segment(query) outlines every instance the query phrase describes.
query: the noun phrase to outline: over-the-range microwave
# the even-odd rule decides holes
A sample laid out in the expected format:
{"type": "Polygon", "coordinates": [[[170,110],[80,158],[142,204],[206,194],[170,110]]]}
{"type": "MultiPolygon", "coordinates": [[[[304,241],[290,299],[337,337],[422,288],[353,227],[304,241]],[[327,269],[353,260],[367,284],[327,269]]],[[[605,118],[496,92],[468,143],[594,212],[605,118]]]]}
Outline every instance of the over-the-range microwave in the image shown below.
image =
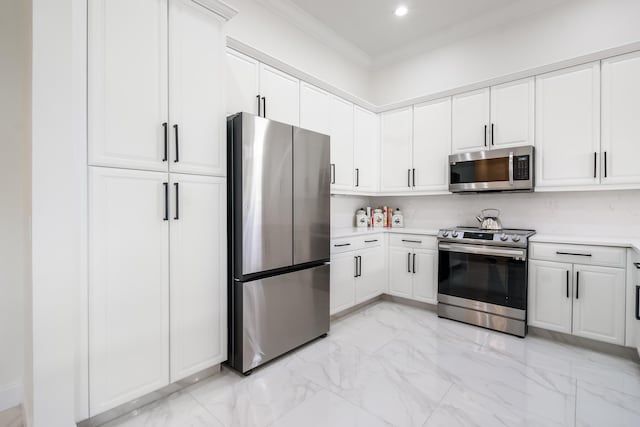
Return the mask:
{"type": "Polygon", "coordinates": [[[533,191],[534,185],[534,146],[529,146],[488,150],[449,155],[449,190],[454,193],[471,192],[510,191],[533,191]]]}

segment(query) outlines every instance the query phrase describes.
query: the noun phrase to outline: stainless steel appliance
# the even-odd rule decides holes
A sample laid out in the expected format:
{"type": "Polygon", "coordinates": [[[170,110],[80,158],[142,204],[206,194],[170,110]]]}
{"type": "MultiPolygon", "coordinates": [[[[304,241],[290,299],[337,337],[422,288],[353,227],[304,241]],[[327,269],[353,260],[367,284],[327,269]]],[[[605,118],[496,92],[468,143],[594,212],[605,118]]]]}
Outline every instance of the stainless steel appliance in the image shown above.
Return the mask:
{"type": "Polygon", "coordinates": [[[521,337],[526,335],[527,330],[526,319],[528,268],[527,254],[529,237],[536,233],[532,230],[486,230],[475,228],[458,227],[452,230],[440,230],[438,236],[439,263],[438,276],[438,316],[497,330],[521,337]]]}
{"type": "Polygon", "coordinates": [[[488,150],[449,155],[449,169],[450,173],[449,190],[454,193],[467,192],[508,191],[533,191],[534,185],[534,146],[530,146],[488,150]]]}
{"type": "Polygon", "coordinates": [[[229,365],[245,375],[256,367],[328,332],[329,328],[330,231],[330,142],[327,136],[245,113],[240,113],[227,118],[228,153],[229,315],[229,365]]]}
{"type": "Polygon", "coordinates": [[[475,217],[480,224],[480,228],[484,230],[501,230],[502,228],[501,222],[499,218],[500,210],[492,208],[483,209],[481,215],[475,217]]]}

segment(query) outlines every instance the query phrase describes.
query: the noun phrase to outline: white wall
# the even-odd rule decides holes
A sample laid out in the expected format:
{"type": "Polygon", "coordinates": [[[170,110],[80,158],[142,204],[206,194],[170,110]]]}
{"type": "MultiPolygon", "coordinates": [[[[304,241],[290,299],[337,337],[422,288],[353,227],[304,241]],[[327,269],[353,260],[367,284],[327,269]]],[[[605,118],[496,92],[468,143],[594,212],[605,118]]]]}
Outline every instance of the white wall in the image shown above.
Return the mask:
{"type": "Polygon", "coordinates": [[[390,205],[404,210],[406,227],[413,227],[435,229],[465,225],[476,226],[477,222],[474,218],[483,208],[499,208],[502,212],[501,219],[504,227],[536,229],[538,233],[562,235],[599,236],[611,237],[628,235],[630,231],[636,237],[640,228],[640,190],[628,191],[537,193],[507,193],[431,196],[427,197],[383,197],[372,199],[371,202],[380,205],[390,205]]]}
{"type": "Polygon", "coordinates": [[[338,52],[320,39],[313,36],[299,28],[281,14],[273,12],[258,1],[254,0],[228,0],[229,4],[240,11],[227,25],[227,35],[321,80],[347,92],[362,98],[368,101],[370,93],[369,83],[370,79],[370,70],[367,64],[352,59],[347,54],[338,52]]]}
{"type": "Polygon", "coordinates": [[[0,411],[19,404],[22,399],[23,357],[23,292],[25,283],[28,278],[28,237],[30,185],[29,181],[30,117],[30,2],[22,0],[3,0],[0,4],[0,102],[0,214],[0,411]]]}
{"type": "Polygon", "coordinates": [[[402,60],[394,61],[388,64],[375,66],[372,72],[372,102],[381,105],[456,88],[550,64],[634,42],[640,41],[640,26],[637,21],[640,16],[640,0],[574,0],[484,33],[402,60]]]}
{"type": "Polygon", "coordinates": [[[351,196],[331,195],[331,225],[332,229],[349,227],[353,227],[355,224],[355,213],[358,208],[369,206],[373,206],[370,204],[376,199],[365,197],[351,196]]]}

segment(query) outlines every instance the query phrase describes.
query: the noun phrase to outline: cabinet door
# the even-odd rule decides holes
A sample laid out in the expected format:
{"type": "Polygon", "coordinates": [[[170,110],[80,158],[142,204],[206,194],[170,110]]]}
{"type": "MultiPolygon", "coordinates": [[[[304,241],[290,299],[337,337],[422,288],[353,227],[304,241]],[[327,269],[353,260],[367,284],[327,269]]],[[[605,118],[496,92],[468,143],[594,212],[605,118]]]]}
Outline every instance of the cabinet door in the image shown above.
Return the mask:
{"type": "Polygon", "coordinates": [[[413,165],[415,177],[415,190],[428,191],[443,191],[448,189],[448,157],[451,153],[451,97],[414,106],[414,118],[413,165]]]}
{"type": "Polygon", "coordinates": [[[354,163],[355,175],[355,191],[374,192],[378,190],[378,182],[379,134],[379,119],[377,114],[369,112],[358,107],[355,107],[354,119],[355,139],[354,163]]]}
{"type": "Polygon", "coordinates": [[[390,294],[406,298],[412,298],[412,263],[413,253],[411,249],[396,247],[389,247],[389,278],[390,294]]]}
{"type": "Polygon", "coordinates": [[[328,93],[305,82],[301,82],[300,87],[300,127],[306,129],[327,135],[330,135],[331,125],[331,97],[328,93]]]}
{"type": "Polygon", "coordinates": [[[90,415],[92,416],[151,392],[169,383],[169,223],[165,210],[165,193],[168,189],[168,177],[166,173],[90,167],[89,180],[89,338],[90,415]]]}
{"type": "Polygon", "coordinates": [[[625,270],[616,268],[575,265],[575,281],[573,319],[573,334],[579,336],[620,345],[624,345],[625,325],[625,270]]]}
{"type": "Polygon", "coordinates": [[[403,109],[383,113],[381,117],[381,191],[385,192],[404,191],[410,191],[412,187],[411,177],[412,159],[412,132],[413,110],[411,106],[403,109]]]}
{"type": "Polygon", "coordinates": [[[555,331],[571,334],[572,330],[572,279],[573,265],[562,263],[532,260],[529,263],[528,312],[528,325],[555,331]]]}
{"type": "Polygon", "coordinates": [[[262,113],[266,118],[295,126],[299,126],[300,103],[300,80],[264,64],[260,64],[260,95],[265,98],[262,108],[262,113]]]}
{"type": "Polygon", "coordinates": [[[413,299],[433,304],[437,304],[437,283],[438,255],[436,251],[415,249],[412,257],[415,256],[412,262],[413,279],[413,299]]]}
{"type": "Polygon", "coordinates": [[[360,257],[360,276],[355,280],[356,300],[356,304],[363,302],[382,294],[385,287],[385,268],[384,251],[383,247],[377,247],[357,253],[360,257]]]}
{"type": "Polygon", "coordinates": [[[330,314],[332,315],[348,308],[355,304],[355,288],[356,260],[354,252],[351,252],[333,256],[331,260],[330,287],[330,314]]]}
{"type": "Polygon", "coordinates": [[[225,178],[172,174],[170,200],[171,211],[170,220],[170,325],[171,383],[227,360],[227,332],[226,233],[226,183],[225,178]]]}
{"type": "Polygon", "coordinates": [[[640,184],[640,170],[637,160],[640,156],[640,91],[640,53],[635,52],[631,54],[608,59],[602,62],[602,183],[607,184],[640,184]]]}
{"type": "Polygon", "coordinates": [[[170,92],[169,121],[171,125],[169,142],[170,152],[169,161],[170,171],[187,173],[213,175],[224,175],[226,163],[226,136],[223,81],[224,76],[225,42],[221,18],[191,0],[170,0],[170,16],[169,84],[170,92]]]}
{"type": "Polygon", "coordinates": [[[93,0],[88,2],[88,157],[90,165],[97,165],[166,171],[165,142],[163,123],[168,122],[167,47],[167,0],[144,0],[132,2],[127,0],[93,0]]]}
{"type": "Polygon", "coordinates": [[[535,81],[533,77],[524,80],[520,80],[492,87],[491,92],[491,126],[490,133],[491,148],[501,148],[530,145],[534,144],[535,91],[535,81]]]}
{"type": "Polygon", "coordinates": [[[457,95],[452,97],[452,149],[454,153],[482,150],[488,147],[490,112],[490,88],[484,88],[475,91],[457,95]]]}
{"type": "Polygon", "coordinates": [[[339,190],[353,190],[354,182],[354,105],[337,97],[332,96],[330,102],[330,123],[332,178],[332,189],[339,190]]]}
{"type": "Polygon", "coordinates": [[[598,158],[600,150],[600,74],[599,63],[593,63],[536,77],[536,184],[542,187],[592,185],[599,183],[599,176],[598,158]]]}
{"type": "Polygon", "coordinates": [[[258,113],[259,75],[259,62],[232,49],[227,49],[226,60],[227,67],[226,78],[226,91],[225,89],[227,115],[229,115],[241,112],[245,112],[257,115],[258,113]]]}
{"type": "Polygon", "coordinates": [[[626,287],[627,291],[626,298],[626,307],[625,346],[630,347],[636,347],[640,349],[640,320],[636,317],[640,312],[640,252],[628,248],[627,282],[626,287]]]}

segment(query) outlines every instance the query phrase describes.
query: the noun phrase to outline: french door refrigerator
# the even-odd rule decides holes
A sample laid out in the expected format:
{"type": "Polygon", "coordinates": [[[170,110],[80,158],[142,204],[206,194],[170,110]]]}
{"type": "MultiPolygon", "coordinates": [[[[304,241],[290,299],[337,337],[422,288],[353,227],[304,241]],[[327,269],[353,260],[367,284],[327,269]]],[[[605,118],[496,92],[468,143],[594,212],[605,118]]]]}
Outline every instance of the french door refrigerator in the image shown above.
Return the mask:
{"type": "Polygon", "coordinates": [[[229,314],[229,366],[245,374],[280,355],[329,332],[330,233],[330,141],[328,136],[245,113],[239,113],[228,118],[227,125],[228,152],[229,314]]]}

